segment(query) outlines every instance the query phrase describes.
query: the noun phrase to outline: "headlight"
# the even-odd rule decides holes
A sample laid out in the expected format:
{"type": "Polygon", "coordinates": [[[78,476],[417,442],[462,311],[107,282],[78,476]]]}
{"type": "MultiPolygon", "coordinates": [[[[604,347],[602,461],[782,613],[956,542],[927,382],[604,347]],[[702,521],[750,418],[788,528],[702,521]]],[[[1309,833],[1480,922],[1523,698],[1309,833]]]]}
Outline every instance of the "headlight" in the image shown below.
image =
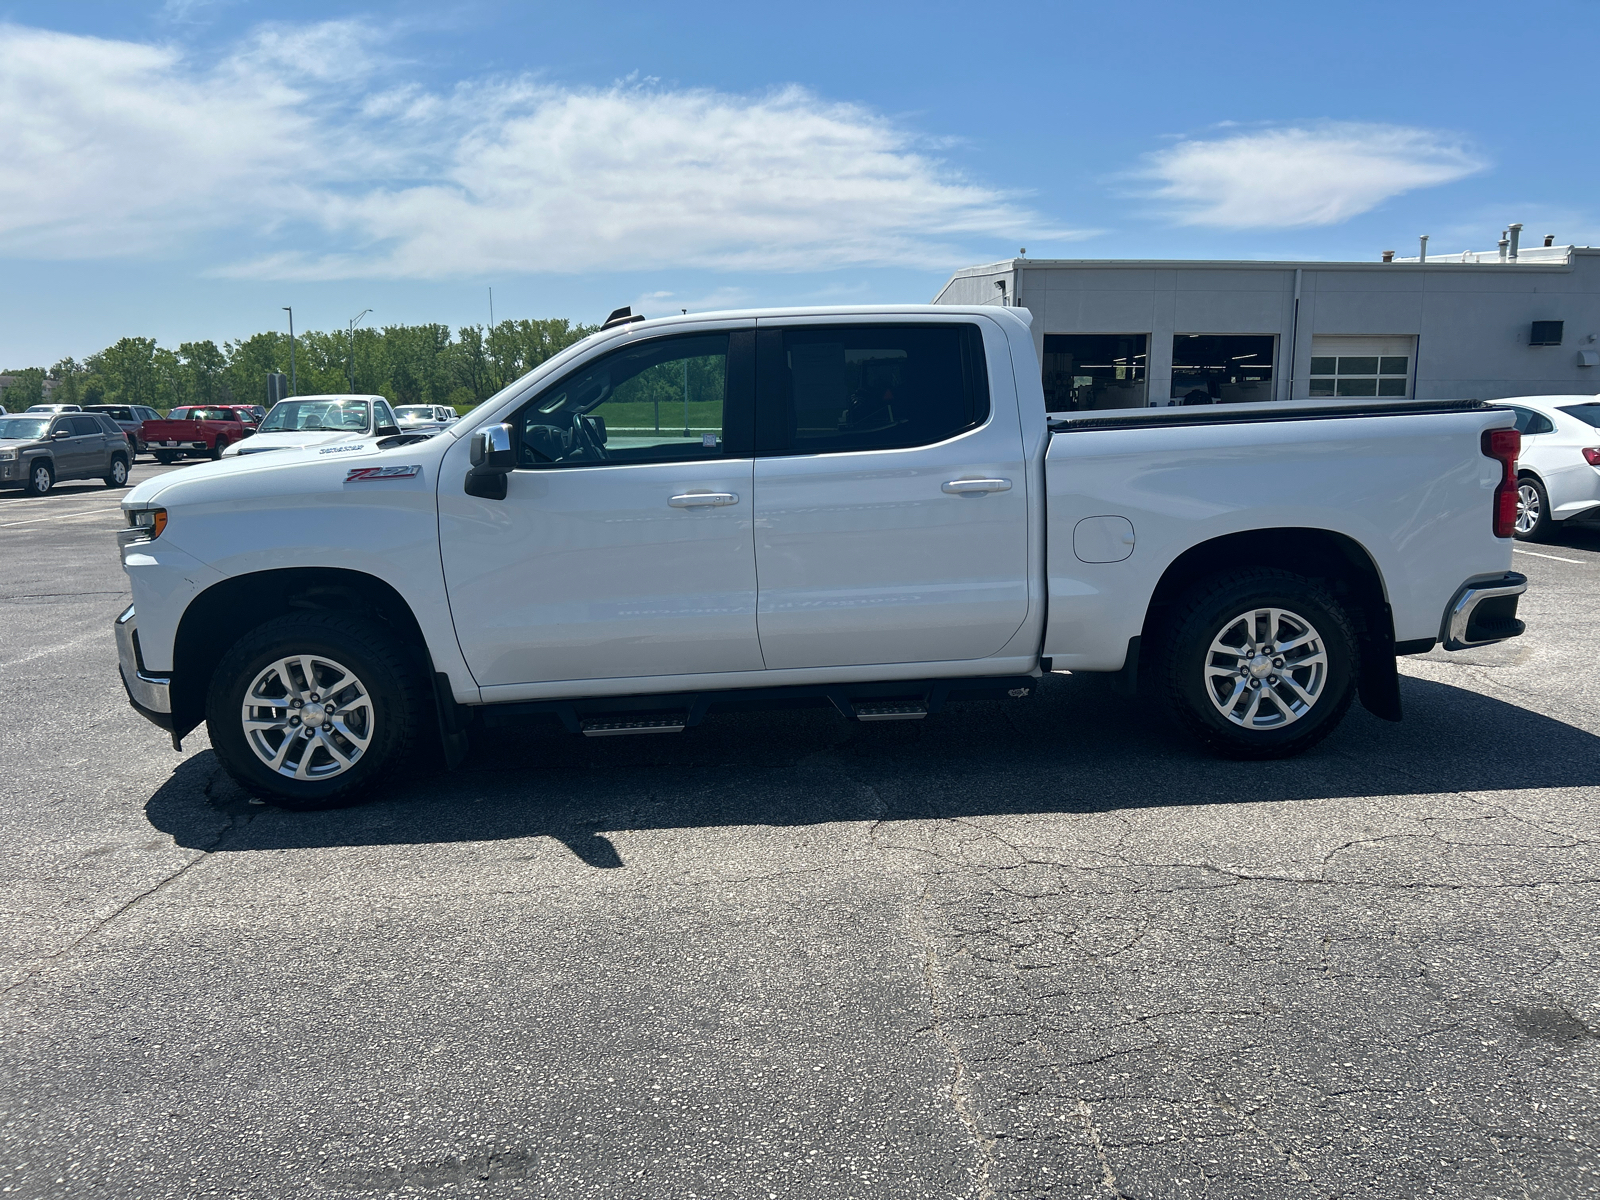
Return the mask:
{"type": "Polygon", "coordinates": [[[166,527],[168,518],[167,509],[157,508],[127,510],[128,527],[118,532],[118,544],[124,546],[141,542],[151,541],[159,537],[166,527]]]}
{"type": "Polygon", "coordinates": [[[0,450],[0,461],[12,461],[17,458],[18,452],[13,448],[8,450],[0,450]]]}

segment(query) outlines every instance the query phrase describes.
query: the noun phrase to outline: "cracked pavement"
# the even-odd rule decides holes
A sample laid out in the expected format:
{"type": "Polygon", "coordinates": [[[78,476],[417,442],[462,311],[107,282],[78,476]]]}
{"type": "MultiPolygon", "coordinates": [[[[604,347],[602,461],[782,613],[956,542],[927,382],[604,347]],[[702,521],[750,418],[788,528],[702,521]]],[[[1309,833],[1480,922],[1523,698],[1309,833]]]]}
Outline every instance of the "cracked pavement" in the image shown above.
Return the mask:
{"type": "Polygon", "coordinates": [[[479,731],[465,770],[414,776],[378,804],[303,816],[252,804],[225,779],[198,731],[180,756],[126,706],[109,621],[122,605],[113,492],[72,484],[40,502],[4,497],[0,769],[8,902],[0,910],[0,1187],[10,1196],[1047,1197],[1581,1197],[1600,1193],[1600,856],[1600,687],[1594,679],[1600,532],[1578,529],[1515,557],[1531,580],[1525,638],[1480,651],[1403,660],[1406,722],[1391,726],[1357,710],[1325,745],[1292,763],[1232,763],[1202,757],[1092,678],[1055,676],[1029,701],[958,706],[925,722],[848,726],[828,711],[725,715],[684,736],[583,741],[541,725],[479,731]]]}

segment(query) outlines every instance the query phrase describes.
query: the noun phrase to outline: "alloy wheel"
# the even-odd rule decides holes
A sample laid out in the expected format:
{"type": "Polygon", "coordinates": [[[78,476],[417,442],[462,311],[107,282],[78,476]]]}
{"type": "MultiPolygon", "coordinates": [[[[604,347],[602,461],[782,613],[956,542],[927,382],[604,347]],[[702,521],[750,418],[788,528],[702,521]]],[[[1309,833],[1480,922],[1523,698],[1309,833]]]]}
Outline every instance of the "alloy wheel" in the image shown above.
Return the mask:
{"type": "Polygon", "coordinates": [[[1525,535],[1533,531],[1539,522],[1542,508],[1537,488],[1530,482],[1524,481],[1519,485],[1517,508],[1514,528],[1516,533],[1525,535]]]}
{"type": "Polygon", "coordinates": [[[1253,608],[1228,620],[1212,640],[1203,667],[1206,692],[1216,710],[1234,725],[1253,730],[1281,729],[1305,716],[1320,699],[1328,677],[1328,658],[1323,638],[1307,619],[1289,610],[1275,607],[1253,608]]]}
{"type": "Polygon", "coordinates": [[[352,671],[330,658],[310,653],[283,657],[261,670],[246,690],[240,714],[246,742],[260,761],[276,773],[296,780],[325,781],[353,769],[370,747],[376,722],[374,708],[368,689],[352,671]]]}

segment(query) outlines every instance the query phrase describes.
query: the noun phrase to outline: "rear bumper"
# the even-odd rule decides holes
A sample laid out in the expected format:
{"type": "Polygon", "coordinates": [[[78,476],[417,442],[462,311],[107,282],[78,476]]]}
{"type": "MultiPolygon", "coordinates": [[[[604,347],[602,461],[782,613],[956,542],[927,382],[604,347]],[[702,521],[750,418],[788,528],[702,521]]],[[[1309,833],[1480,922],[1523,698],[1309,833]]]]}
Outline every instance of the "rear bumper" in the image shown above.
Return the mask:
{"type": "Polygon", "coordinates": [[[169,732],[173,729],[170,676],[149,674],[144,668],[138,643],[134,605],[130,606],[116,618],[114,625],[119,655],[119,671],[131,704],[141,715],[169,732]]]}
{"type": "Polygon", "coordinates": [[[1468,581],[1457,591],[1445,613],[1441,634],[1444,649],[1453,651],[1491,644],[1521,635],[1525,630],[1525,624],[1516,618],[1519,597],[1526,591],[1527,578],[1519,573],[1507,572],[1501,576],[1476,578],[1468,581]]]}

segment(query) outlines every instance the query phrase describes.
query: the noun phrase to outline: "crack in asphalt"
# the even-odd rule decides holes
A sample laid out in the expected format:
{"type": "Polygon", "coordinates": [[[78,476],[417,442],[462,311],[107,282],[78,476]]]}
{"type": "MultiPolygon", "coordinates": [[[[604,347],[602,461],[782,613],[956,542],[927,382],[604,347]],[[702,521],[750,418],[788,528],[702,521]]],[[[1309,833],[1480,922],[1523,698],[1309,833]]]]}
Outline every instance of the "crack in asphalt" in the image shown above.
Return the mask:
{"type": "MultiPolygon", "coordinates": [[[[70,953],[105,930],[121,917],[133,910],[145,901],[160,893],[185,875],[192,867],[210,857],[239,825],[237,815],[227,814],[228,819],[211,845],[197,850],[178,867],[144,890],[134,894],[108,914],[93,921],[88,929],[65,945],[40,957],[17,978],[0,990],[0,996],[6,996],[36,978],[46,967],[70,953]]],[[[213,801],[212,788],[221,774],[220,769],[212,772],[202,790],[208,801],[213,801]]],[[[246,818],[245,824],[252,820],[251,816],[246,818]]]]}

